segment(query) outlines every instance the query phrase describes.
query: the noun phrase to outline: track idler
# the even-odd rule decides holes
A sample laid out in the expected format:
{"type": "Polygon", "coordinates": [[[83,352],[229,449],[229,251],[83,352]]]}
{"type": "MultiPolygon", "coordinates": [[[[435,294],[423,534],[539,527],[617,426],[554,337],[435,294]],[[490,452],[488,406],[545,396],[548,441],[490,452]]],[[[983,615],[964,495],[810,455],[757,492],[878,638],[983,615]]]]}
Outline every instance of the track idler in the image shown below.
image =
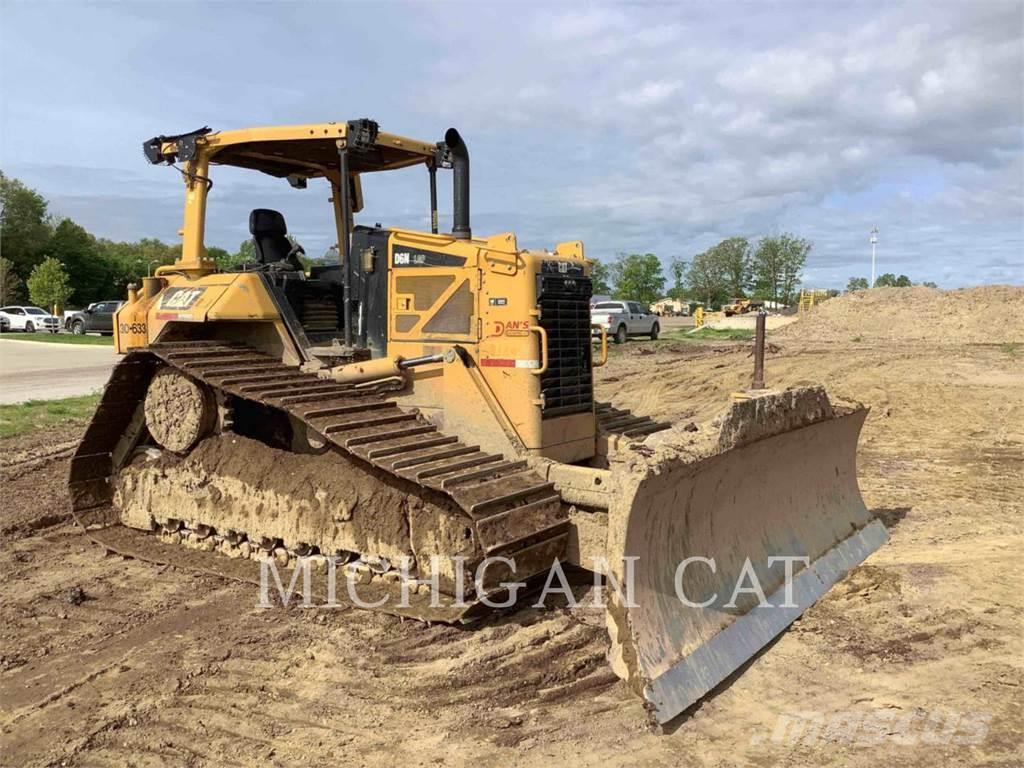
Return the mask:
{"type": "Polygon", "coordinates": [[[144,408],[147,429],[155,441],[165,449],[181,454],[186,453],[204,437],[212,432],[216,422],[217,410],[215,396],[209,388],[173,368],[165,367],[157,372],[149,384],[146,394],[144,408]]]}

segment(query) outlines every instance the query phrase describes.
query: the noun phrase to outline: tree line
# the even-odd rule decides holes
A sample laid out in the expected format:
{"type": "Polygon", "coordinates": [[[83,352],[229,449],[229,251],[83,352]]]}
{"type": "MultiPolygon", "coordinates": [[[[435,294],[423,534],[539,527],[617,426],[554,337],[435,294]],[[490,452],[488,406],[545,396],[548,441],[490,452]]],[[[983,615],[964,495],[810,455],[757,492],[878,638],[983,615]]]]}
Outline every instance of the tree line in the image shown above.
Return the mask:
{"type": "MultiPolygon", "coordinates": [[[[69,218],[53,216],[43,195],[0,172],[0,305],[29,301],[51,309],[54,305],[83,307],[93,302],[124,298],[128,283],[136,282],[160,266],[169,265],[180,256],[181,244],[167,244],[153,237],[125,243],[95,236],[69,218]]],[[[671,257],[666,278],[661,260],[653,253],[619,254],[609,265],[595,259],[592,274],[595,294],[608,294],[649,304],[663,297],[701,302],[713,308],[735,297],[752,297],[789,305],[795,301],[801,281],[801,273],[814,244],[790,233],[762,237],[755,245],[744,237],[730,237],[689,259],[671,257]]],[[[252,239],[247,239],[233,252],[212,245],[206,250],[221,268],[232,268],[254,259],[252,239]]],[[[913,285],[908,276],[887,273],[878,277],[874,285],[901,287],[913,285]]],[[[867,289],[867,278],[852,277],[847,284],[847,291],[867,289]]],[[[315,260],[301,257],[308,267],[315,260]]]]}
{"type": "MultiPolygon", "coordinates": [[[[910,287],[915,285],[908,276],[901,274],[898,276],[892,273],[884,273],[876,278],[874,287],[910,287]]],[[[865,290],[869,288],[869,280],[864,277],[850,277],[847,284],[846,291],[849,292],[860,290],[865,290]]],[[[920,286],[931,288],[938,288],[937,284],[931,281],[920,282],[920,286]]]]}
{"type": "MultiPolygon", "coordinates": [[[[0,171],[0,306],[30,301],[51,310],[54,305],[82,307],[94,302],[124,298],[128,283],[136,282],[160,266],[172,264],[181,254],[181,244],[167,244],[157,239],[147,238],[132,242],[121,242],[95,236],[69,218],[50,214],[48,201],[39,193],[0,171]]],[[[208,254],[224,269],[252,259],[253,242],[247,239],[234,253],[220,247],[207,247],[208,254]]]]}
{"type": "Polygon", "coordinates": [[[649,304],[663,297],[701,302],[710,307],[718,306],[735,297],[752,297],[789,305],[795,301],[801,281],[801,274],[813,246],[812,242],[789,233],[762,237],[755,245],[744,237],[730,237],[688,260],[673,256],[669,263],[670,285],[664,274],[661,261],[653,254],[620,254],[609,265],[595,260],[592,274],[594,294],[608,294],[649,304]]]}

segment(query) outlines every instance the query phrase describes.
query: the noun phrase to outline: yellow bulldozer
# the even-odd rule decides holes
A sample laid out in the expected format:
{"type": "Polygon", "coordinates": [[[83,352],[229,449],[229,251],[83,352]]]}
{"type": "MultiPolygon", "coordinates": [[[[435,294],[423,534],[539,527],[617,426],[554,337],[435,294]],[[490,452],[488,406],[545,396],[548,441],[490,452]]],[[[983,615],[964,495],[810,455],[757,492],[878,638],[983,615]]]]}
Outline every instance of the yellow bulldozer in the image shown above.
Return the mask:
{"type": "Polygon", "coordinates": [[[727,317],[760,311],[764,308],[764,301],[756,300],[748,298],[737,297],[730,299],[729,303],[723,304],[722,309],[723,314],[727,317]]]}
{"type": "Polygon", "coordinates": [[[118,364],[70,466],[69,490],[76,519],[102,546],[125,555],[252,580],[256,569],[325,563],[357,581],[379,609],[428,621],[472,622],[520,583],[526,594],[551,580],[555,563],[573,563],[605,578],[612,667],[642,696],[652,720],[662,723],[681,713],[735,671],[885,540],[885,530],[866,510],[855,479],[856,444],[866,410],[832,405],[821,387],[770,393],[724,402],[722,418],[692,431],[594,401],[594,371],[607,361],[607,339],[592,341],[590,264],[579,241],[560,242],[553,250],[522,250],[512,232],[478,236],[470,228],[470,169],[468,147],[454,128],[432,143],[386,133],[371,120],[159,136],[143,143],[149,163],[173,167],[185,184],[181,257],[132,287],[114,322],[118,364]],[[319,188],[339,258],[307,269],[281,213],[264,207],[250,212],[253,261],[219,270],[204,246],[204,226],[216,169],[225,166],[267,174],[296,189],[319,188]],[[365,174],[424,167],[431,231],[358,224],[365,174]],[[438,232],[437,172],[452,170],[452,232],[438,232]],[[752,598],[750,584],[756,581],[766,600],[752,598]]]}

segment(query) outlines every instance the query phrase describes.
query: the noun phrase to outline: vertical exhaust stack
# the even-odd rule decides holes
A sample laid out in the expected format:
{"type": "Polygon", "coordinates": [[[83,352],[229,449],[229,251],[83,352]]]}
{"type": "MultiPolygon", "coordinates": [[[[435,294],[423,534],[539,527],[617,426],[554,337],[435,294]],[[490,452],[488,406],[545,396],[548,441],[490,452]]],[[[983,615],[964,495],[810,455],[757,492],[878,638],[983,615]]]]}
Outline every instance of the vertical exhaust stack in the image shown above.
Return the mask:
{"type": "Polygon", "coordinates": [[[453,171],[453,224],[452,235],[457,239],[471,239],[470,216],[470,170],[468,150],[458,131],[454,127],[446,130],[445,143],[452,157],[453,171]]]}

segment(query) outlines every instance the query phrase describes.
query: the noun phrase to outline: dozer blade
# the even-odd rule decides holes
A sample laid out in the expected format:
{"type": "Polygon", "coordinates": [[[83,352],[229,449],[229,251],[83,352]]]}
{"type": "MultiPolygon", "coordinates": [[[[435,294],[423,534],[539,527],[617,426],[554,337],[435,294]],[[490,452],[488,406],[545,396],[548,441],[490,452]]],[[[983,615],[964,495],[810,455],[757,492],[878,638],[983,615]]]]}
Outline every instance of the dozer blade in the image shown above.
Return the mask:
{"type": "Polygon", "coordinates": [[[610,594],[608,616],[613,668],[644,698],[650,717],[660,725],[683,712],[741,667],[840,579],[888,539],[883,525],[869,514],[858,490],[855,461],[858,437],[867,412],[863,407],[834,411],[822,389],[802,389],[736,403],[723,422],[721,433],[669,451],[667,442],[652,456],[616,470],[616,498],[609,511],[608,553],[612,571],[620,586],[610,594]],[[792,579],[787,579],[784,558],[807,558],[791,565],[792,579]],[[632,567],[633,596],[628,595],[628,567],[632,567]],[[755,579],[766,599],[763,603],[754,589],[755,579]]]}

